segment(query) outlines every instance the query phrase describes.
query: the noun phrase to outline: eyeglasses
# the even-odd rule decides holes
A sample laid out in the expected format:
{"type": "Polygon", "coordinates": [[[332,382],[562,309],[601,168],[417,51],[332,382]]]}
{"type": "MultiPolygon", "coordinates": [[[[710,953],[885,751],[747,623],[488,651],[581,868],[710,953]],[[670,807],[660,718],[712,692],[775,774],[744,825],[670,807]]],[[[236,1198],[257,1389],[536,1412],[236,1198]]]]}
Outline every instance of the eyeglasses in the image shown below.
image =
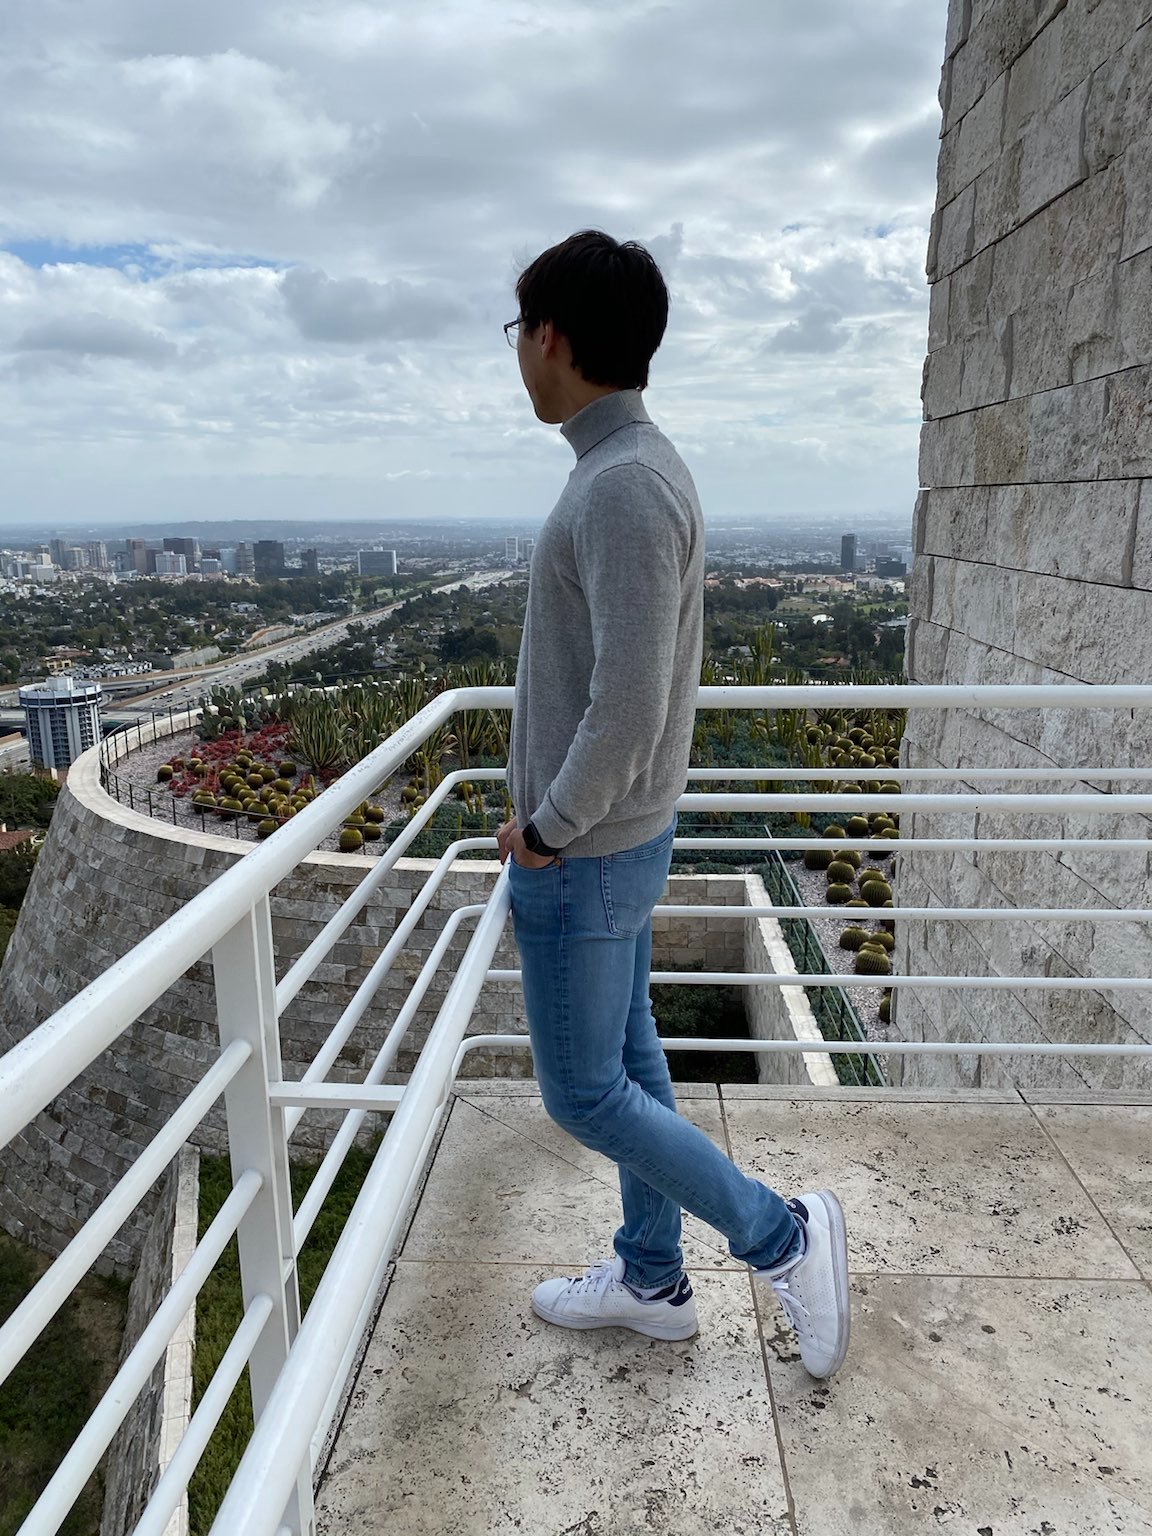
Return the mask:
{"type": "Polygon", "coordinates": [[[518,329],[523,321],[519,318],[504,325],[503,329],[509,344],[512,348],[516,348],[518,341],[518,329]]]}

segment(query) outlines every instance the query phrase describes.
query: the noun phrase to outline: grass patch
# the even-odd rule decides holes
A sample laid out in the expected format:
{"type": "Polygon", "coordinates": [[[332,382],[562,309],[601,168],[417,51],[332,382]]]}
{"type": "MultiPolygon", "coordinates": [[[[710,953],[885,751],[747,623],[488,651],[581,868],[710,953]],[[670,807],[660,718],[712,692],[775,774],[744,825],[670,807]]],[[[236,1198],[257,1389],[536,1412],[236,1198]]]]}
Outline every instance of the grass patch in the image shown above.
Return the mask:
{"type": "MultiPolygon", "coordinates": [[[[190,1536],[206,1536],[238,1465],[254,1428],[248,1370],[244,1372],[189,1485],[190,1536]]],[[[192,1404],[197,1405],[243,1316],[242,1298],[237,1241],[233,1239],[202,1289],[197,1302],[192,1404]]],[[[302,1312],[307,1310],[370,1167],[375,1150],[352,1147],[299,1256],[298,1269],[302,1312]]],[[[232,1189],[229,1159],[200,1157],[199,1237],[203,1235],[232,1189]]],[[[293,1205],[297,1210],[320,1164],[319,1160],[291,1165],[293,1205]]]]}
{"type": "MultiPolygon", "coordinates": [[[[85,1278],[0,1389],[0,1536],[14,1536],[115,1374],[127,1308],[128,1283],[91,1274],[85,1278]]],[[[51,1263],[48,1257],[0,1234],[0,1324],[9,1317],[51,1263]]],[[[94,1473],[60,1530],[63,1536],[98,1536],[103,1503],[104,1481],[102,1464],[94,1473]]]]}
{"type": "MultiPolygon", "coordinates": [[[[665,983],[652,985],[650,989],[659,1035],[671,1038],[750,1038],[741,988],[733,986],[704,986],[665,983]]],[[[668,1055],[673,1080],[684,1082],[758,1082],[756,1059],[751,1052],[670,1051],[668,1055]]]]}

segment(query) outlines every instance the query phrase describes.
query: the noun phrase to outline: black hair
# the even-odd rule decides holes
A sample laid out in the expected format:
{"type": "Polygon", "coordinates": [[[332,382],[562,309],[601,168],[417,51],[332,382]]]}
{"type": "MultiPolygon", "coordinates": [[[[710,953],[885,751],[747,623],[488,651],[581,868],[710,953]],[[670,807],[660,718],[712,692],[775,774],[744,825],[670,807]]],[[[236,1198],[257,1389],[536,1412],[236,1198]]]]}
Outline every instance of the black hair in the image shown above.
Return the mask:
{"type": "Polygon", "coordinates": [[[667,324],[669,305],[668,290],[654,257],[636,241],[620,243],[600,230],[582,230],[537,256],[519,277],[516,286],[522,324],[531,333],[548,320],[570,341],[573,364],[588,383],[641,390],[647,386],[650,360],[660,345],[667,324]]]}

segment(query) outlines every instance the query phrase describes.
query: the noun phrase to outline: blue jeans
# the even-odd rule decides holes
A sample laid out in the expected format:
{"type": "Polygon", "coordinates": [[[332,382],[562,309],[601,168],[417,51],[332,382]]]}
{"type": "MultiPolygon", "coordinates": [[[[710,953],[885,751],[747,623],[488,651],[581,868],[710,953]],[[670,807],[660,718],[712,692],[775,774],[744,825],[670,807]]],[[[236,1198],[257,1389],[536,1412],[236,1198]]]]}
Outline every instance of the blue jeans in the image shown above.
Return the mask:
{"type": "Polygon", "coordinates": [[[676,822],[653,840],[610,856],[566,858],[537,870],[510,863],[510,893],[535,1070],[547,1114],[581,1143],[618,1164],[624,1220],[614,1237],[615,1252],[624,1260],[624,1280],[640,1288],[670,1283],[682,1273],[681,1207],[724,1234],[734,1258],[759,1268],[779,1263],[799,1250],[800,1233],[794,1216],[775,1190],[743,1174],[709,1138],[677,1112],[666,1056],[660,1044],[649,993],[652,941],[651,912],[665,891],[676,822]]]}

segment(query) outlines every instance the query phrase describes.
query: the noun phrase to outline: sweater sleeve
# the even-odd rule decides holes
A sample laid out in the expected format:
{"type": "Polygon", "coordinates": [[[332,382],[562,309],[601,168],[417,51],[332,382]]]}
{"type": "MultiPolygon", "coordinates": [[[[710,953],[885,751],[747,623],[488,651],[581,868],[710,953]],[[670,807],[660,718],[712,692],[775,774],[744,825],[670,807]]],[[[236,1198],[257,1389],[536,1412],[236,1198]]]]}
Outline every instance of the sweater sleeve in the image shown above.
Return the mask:
{"type": "Polygon", "coordinates": [[[573,548],[578,577],[588,605],[594,656],[587,706],[564,761],[530,818],[546,845],[561,849],[605,819],[653,760],[666,725],[680,619],[683,576],[691,554],[692,523],[667,482],[646,466],[628,463],[605,470],[596,477],[573,530],[573,548]]]}

